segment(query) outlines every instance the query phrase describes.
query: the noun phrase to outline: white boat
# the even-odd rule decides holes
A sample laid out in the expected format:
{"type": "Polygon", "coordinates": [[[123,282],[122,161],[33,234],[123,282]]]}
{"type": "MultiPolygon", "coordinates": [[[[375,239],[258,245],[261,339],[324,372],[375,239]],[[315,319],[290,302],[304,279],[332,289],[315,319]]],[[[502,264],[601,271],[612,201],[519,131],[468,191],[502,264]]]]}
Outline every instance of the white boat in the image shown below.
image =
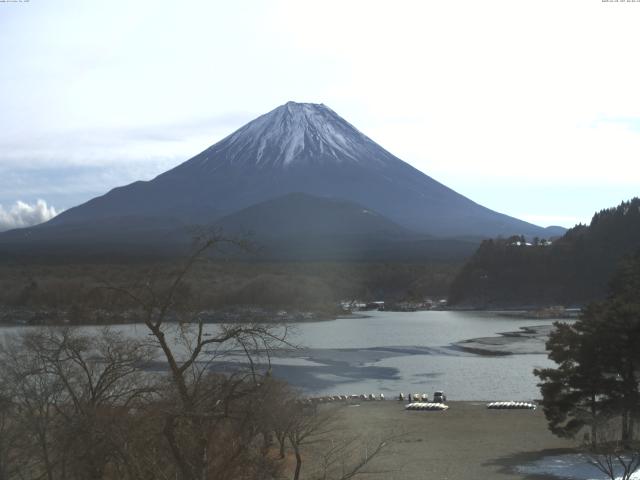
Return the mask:
{"type": "Polygon", "coordinates": [[[449,407],[441,403],[419,402],[413,402],[406,405],[405,408],[407,410],[415,410],[436,411],[446,411],[449,407]]]}
{"type": "Polygon", "coordinates": [[[487,409],[525,409],[536,410],[536,404],[532,402],[527,402],[519,401],[521,402],[511,401],[499,401],[497,402],[491,402],[487,404],[487,409]]]}

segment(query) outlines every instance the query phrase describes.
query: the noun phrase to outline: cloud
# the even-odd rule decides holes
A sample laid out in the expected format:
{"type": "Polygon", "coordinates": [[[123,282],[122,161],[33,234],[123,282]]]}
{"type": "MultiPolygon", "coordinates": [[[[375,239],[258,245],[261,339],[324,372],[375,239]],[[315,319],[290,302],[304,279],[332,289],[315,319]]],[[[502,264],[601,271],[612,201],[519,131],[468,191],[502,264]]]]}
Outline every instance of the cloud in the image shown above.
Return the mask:
{"type": "Polygon", "coordinates": [[[39,198],[33,205],[22,201],[17,201],[14,205],[7,209],[0,205],[0,231],[2,231],[35,225],[45,222],[55,217],[58,213],[54,207],[47,205],[47,202],[39,198]]]}
{"type": "Polygon", "coordinates": [[[0,169],[9,169],[34,170],[51,168],[62,169],[70,167],[80,168],[99,167],[127,169],[132,163],[141,167],[149,166],[155,174],[163,172],[152,169],[154,163],[162,162],[166,169],[190,158],[231,133],[253,118],[254,114],[233,112],[229,113],[172,123],[109,127],[97,127],[78,129],[52,128],[48,131],[34,135],[32,131],[13,135],[4,135],[0,132],[0,169]]]}

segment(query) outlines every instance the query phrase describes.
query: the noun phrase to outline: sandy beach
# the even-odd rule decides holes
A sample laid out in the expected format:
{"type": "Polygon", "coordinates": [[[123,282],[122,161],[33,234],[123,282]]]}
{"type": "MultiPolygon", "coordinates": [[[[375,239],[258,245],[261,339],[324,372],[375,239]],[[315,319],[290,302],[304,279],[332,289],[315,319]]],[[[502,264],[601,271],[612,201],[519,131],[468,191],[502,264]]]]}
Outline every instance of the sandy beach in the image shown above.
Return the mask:
{"type": "Polygon", "coordinates": [[[545,456],[571,452],[576,443],[556,438],[547,429],[546,421],[542,410],[488,410],[485,402],[449,402],[449,411],[441,412],[417,411],[406,411],[402,402],[391,400],[355,404],[336,408],[337,424],[343,428],[342,434],[359,434],[373,443],[390,436],[394,437],[382,454],[374,459],[366,469],[370,472],[357,478],[398,480],[405,479],[471,480],[520,479],[558,479],[554,477],[540,475],[528,475],[518,471],[517,466],[528,464],[545,456]]]}

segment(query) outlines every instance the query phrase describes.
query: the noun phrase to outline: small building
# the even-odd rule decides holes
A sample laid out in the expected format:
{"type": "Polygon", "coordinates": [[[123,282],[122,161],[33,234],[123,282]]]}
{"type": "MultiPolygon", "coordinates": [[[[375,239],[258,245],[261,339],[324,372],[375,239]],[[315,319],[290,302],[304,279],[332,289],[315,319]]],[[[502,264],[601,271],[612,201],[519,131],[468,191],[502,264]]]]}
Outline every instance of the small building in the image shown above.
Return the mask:
{"type": "Polygon", "coordinates": [[[368,310],[375,310],[384,311],[385,307],[385,302],[383,301],[374,301],[372,302],[368,302],[366,306],[367,311],[368,310]]]}

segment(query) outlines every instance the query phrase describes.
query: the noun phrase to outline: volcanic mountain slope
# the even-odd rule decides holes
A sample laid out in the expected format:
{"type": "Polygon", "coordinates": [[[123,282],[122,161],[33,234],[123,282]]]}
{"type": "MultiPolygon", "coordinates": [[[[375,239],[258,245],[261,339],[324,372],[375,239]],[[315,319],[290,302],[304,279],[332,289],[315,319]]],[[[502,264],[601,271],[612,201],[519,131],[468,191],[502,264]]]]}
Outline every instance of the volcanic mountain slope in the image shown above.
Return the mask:
{"type": "Polygon", "coordinates": [[[290,102],[256,119],[191,159],[147,182],[140,181],[113,190],[84,204],[66,211],[37,229],[66,225],[75,225],[124,217],[137,219],[138,225],[143,224],[145,218],[164,219],[185,224],[208,224],[239,210],[288,193],[299,192],[321,197],[347,200],[372,210],[407,229],[436,236],[477,236],[481,237],[516,234],[549,236],[549,232],[539,227],[482,207],[417,170],[382,148],[324,105],[290,102]]]}
{"type": "MultiPolygon", "coordinates": [[[[458,260],[468,257],[477,248],[477,241],[466,239],[443,239],[413,232],[362,206],[349,201],[319,197],[301,193],[291,193],[250,206],[217,220],[207,230],[216,232],[221,229],[225,237],[248,240],[252,247],[248,251],[225,248],[225,256],[240,254],[244,259],[301,260],[355,260],[408,261],[458,260]]],[[[176,218],[139,217],[134,215],[55,225],[39,228],[17,229],[0,235],[0,258],[29,257],[61,259],[80,257],[105,258],[120,257],[124,260],[134,257],[144,259],[187,254],[191,248],[193,236],[202,233],[202,227],[182,223],[176,218]]]]}
{"type": "Polygon", "coordinates": [[[352,202],[323,198],[300,193],[292,193],[248,207],[223,218],[216,223],[225,233],[242,238],[248,238],[259,246],[257,256],[276,259],[297,260],[444,260],[466,258],[476,249],[477,242],[460,239],[442,239],[412,232],[398,225],[377,213],[352,202]]]}
{"type": "Polygon", "coordinates": [[[363,235],[393,238],[404,238],[417,235],[382,216],[357,204],[345,200],[327,199],[300,193],[291,193],[253,205],[222,218],[215,223],[226,232],[237,234],[250,233],[262,238],[279,238],[285,236],[363,235]]]}

